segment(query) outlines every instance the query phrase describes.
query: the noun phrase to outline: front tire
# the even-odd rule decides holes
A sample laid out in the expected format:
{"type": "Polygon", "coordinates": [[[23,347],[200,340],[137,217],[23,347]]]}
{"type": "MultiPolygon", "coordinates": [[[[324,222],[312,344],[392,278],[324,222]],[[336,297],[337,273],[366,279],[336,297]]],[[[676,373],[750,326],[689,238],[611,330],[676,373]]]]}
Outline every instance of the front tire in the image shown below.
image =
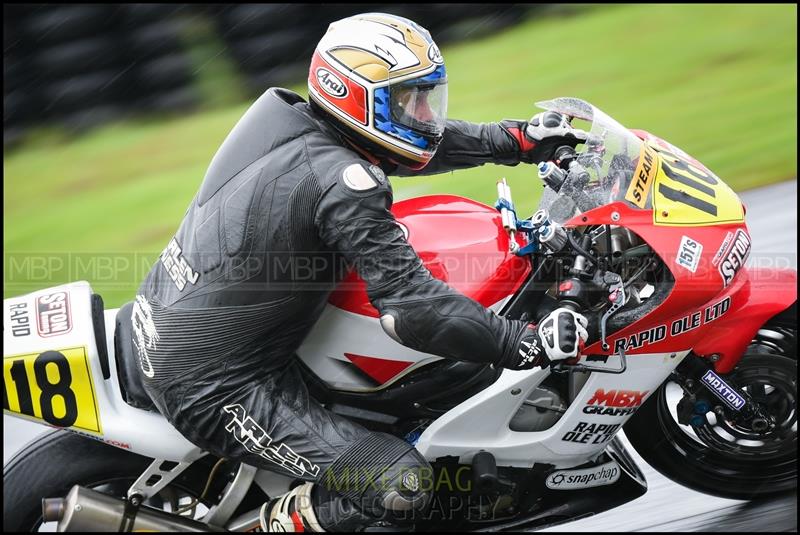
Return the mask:
{"type": "Polygon", "coordinates": [[[775,418],[777,425],[772,431],[761,433],[738,424],[723,411],[709,417],[706,424],[696,428],[678,423],[672,410],[681,391],[677,383],[665,382],[647,401],[625,426],[626,435],[637,452],[660,473],[679,484],[701,492],[724,498],[747,500],[788,492],[797,488],[797,377],[796,304],[791,319],[784,312],[763,326],[736,367],[726,378],[743,389],[775,418]]]}

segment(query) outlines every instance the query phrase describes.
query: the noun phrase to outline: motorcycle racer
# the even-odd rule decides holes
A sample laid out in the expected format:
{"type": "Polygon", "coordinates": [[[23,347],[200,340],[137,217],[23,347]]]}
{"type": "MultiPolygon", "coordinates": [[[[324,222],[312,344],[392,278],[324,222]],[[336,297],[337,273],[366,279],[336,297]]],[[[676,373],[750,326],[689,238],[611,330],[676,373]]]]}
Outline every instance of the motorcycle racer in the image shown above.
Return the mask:
{"type": "Polygon", "coordinates": [[[388,434],[373,432],[323,407],[310,397],[292,355],[321,313],[332,290],[350,268],[366,282],[369,299],[379,312],[381,327],[399,343],[423,352],[454,359],[481,362],[516,371],[575,356],[587,337],[585,317],[565,308],[554,310],[535,325],[500,317],[431,276],[391,215],[392,189],[387,177],[438,173],[490,163],[513,165],[549,160],[558,146],[578,144],[587,137],[559,113],[545,112],[528,121],[504,120],[498,123],[476,124],[446,118],[447,80],[443,57],[426,29],[403,17],[372,12],[334,22],[318,44],[309,71],[309,103],[287,89],[270,88],[252,105],[219,148],[177,232],[140,287],[132,315],[135,345],[146,389],[161,413],[188,439],[209,452],[291,476],[305,483],[263,505],[261,517],[263,530],[354,530],[383,519],[393,520],[426,508],[431,493],[420,484],[420,471],[431,467],[412,445],[388,434]],[[349,474],[358,476],[343,489],[330,484],[349,474]],[[314,270],[299,269],[310,262],[314,270]]]}

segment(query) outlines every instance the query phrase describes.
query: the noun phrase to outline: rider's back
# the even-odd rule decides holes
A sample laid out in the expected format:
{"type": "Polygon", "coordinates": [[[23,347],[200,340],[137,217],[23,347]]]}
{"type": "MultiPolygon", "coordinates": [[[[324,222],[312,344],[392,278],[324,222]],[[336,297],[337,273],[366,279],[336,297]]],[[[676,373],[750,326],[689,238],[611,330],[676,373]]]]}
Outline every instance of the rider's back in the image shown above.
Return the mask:
{"type": "Polygon", "coordinates": [[[287,90],[271,89],[255,102],[236,125],[213,158],[199,191],[192,201],[179,228],[139,289],[133,315],[135,341],[149,392],[165,416],[174,411],[183,396],[182,389],[203,384],[215,390],[238,388],[286,362],[318,317],[345,265],[321,242],[315,223],[315,208],[329,180],[327,171],[343,161],[353,161],[358,156],[343,147],[315,117],[304,100],[287,90]]]}

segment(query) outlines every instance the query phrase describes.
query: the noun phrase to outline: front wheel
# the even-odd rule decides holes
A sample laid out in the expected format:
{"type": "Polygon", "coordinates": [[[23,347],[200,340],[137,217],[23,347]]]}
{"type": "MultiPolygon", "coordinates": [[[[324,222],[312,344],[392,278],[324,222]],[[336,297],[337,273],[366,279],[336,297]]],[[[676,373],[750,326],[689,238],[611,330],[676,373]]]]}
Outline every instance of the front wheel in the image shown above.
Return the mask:
{"type": "Polygon", "coordinates": [[[797,365],[796,316],[793,323],[770,322],[762,328],[735,369],[724,378],[742,389],[775,419],[775,426],[767,431],[760,432],[739,423],[726,408],[708,414],[705,425],[695,427],[678,424],[675,407],[682,394],[680,385],[667,381],[648,400],[625,426],[626,435],[635,449],[646,461],[663,475],[682,485],[698,491],[725,498],[749,500],[790,491],[797,488],[797,365]]]}

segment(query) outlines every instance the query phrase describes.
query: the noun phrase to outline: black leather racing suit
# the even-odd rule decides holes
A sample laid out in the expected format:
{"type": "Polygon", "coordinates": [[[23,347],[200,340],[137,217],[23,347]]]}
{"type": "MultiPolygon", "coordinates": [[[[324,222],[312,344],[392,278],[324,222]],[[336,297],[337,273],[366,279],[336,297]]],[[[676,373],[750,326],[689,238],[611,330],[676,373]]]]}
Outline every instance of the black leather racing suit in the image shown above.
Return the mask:
{"type": "MultiPolygon", "coordinates": [[[[372,432],[327,410],[310,397],[297,369],[294,353],[321,313],[330,293],[347,269],[354,266],[367,285],[368,297],[381,314],[383,327],[404,344],[417,350],[455,359],[502,364],[513,357],[526,323],[502,319],[430,275],[391,215],[392,189],[383,172],[350,149],[331,127],[297,94],[276,87],[264,93],[238,122],[216,154],[175,235],[139,289],[132,315],[134,338],[146,389],[161,413],[192,442],[210,452],[318,483],[322,496],[315,507],[324,528],[353,528],[340,513],[326,513],[326,504],[343,496],[358,510],[374,517],[386,511],[423,507],[428,495],[400,472],[428,464],[411,445],[390,435],[372,432]],[[332,490],[326,475],[341,476],[344,470],[367,465],[378,468],[392,484],[378,493],[372,486],[332,490]]],[[[450,120],[436,156],[422,172],[429,174],[493,162],[513,165],[520,162],[519,149],[513,138],[497,124],[475,124],[450,120]]],[[[396,174],[412,174],[400,168],[396,174]]]]}

